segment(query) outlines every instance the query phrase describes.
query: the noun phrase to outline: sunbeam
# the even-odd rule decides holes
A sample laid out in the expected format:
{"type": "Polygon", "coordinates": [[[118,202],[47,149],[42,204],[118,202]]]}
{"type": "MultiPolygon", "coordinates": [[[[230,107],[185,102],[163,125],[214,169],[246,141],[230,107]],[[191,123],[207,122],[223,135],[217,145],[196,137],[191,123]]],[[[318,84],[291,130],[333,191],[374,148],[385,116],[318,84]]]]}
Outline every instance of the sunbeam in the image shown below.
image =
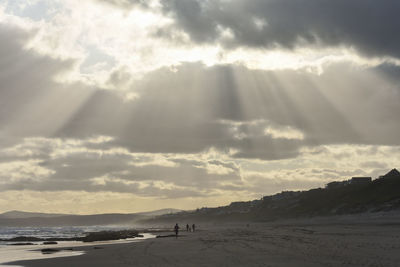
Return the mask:
{"type": "Polygon", "coordinates": [[[340,0],[324,5],[315,0],[300,1],[180,0],[125,1],[115,0],[55,0],[14,1],[6,0],[0,3],[0,190],[5,197],[0,199],[0,208],[5,210],[10,201],[25,191],[28,195],[22,198],[20,207],[25,208],[33,198],[32,210],[42,211],[48,208],[61,211],[80,212],[73,201],[67,202],[72,195],[77,202],[90,202],[83,213],[102,211],[128,212],[166,207],[172,203],[182,209],[195,209],[194,205],[224,205],[232,201],[252,200],[284,190],[304,190],[317,186],[321,187],[332,180],[347,180],[349,175],[374,176],[385,172],[399,164],[400,128],[397,117],[400,113],[398,17],[395,13],[397,3],[349,1],[340,0]],[[56,191],[59,195],[55,202],[40,199],[38,192],[53,198],[56,191]],[[125,200],[143,202],[143,207],[122,204],[125,200]]]}

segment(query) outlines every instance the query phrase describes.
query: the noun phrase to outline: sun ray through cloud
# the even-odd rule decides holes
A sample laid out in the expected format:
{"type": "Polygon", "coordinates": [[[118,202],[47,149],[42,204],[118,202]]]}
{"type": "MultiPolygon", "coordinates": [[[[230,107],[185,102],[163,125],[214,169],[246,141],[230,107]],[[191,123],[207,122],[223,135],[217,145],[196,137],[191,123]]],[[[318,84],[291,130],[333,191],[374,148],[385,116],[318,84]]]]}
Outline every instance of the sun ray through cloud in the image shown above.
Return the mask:
{"type": "Polygon", "coordinates": [[[38,202],[31,208],[40,211],[50,208],[55,211],[76,212],[73,201],[66,205],[71,196],[78,203],[89,202],[82,213],[101,212],[101,204],[105,211],[139,211],[176,203],[183,209],[206,205],[223,205],[235,200],[249,200],[284,190],[302,190],[322,185],[334,179],[345,180],[350,175],[376,175],[396,166],[400,131],[397,117],[400,112],[398,15],[393,11],[400,5],[394,1],[377,2],[347,1],[323,2],[312,0],[303,1],[179,0],[128,1],[110,0],[47,0],[15,1],[7,0],[0,3],[0,188],[7,196],[0,199],[0,210],[7,210],[7,203],[26,193],[19,207],[24,209],[33,198],[38,202]],[[130,207],[123,202],[127,200],[143,204],[130,207]],[[59,196],[53,204],[49,199],[59,192],[59,196]],[[40,200],[40,191],[48,197],[40,200]]]}

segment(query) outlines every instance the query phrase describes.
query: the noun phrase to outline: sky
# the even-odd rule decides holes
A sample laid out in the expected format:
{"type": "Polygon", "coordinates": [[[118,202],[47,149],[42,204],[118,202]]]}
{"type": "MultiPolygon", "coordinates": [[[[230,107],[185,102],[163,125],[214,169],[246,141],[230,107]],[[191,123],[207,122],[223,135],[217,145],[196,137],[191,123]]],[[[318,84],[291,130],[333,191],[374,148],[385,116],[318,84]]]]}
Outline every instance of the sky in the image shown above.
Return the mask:
{"type": "Polygon", "coordinates": [[[192,209],[225,205],[233,201],[247,201],[287,190],[305,190],[356,176],[377,177],[400,165],[400,16],[400,1],[394,0],[148,0],[1,0],[0,5],[0,212],[11,210],[84,214],[115,212],[127,213],[167,208],[192,209]]]}

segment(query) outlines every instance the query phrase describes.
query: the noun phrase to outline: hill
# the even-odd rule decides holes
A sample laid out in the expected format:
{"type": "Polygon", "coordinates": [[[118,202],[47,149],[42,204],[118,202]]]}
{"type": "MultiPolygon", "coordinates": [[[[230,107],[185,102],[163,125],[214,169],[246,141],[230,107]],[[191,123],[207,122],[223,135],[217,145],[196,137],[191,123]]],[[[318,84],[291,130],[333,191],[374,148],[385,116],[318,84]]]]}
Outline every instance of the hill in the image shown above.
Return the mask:
{"type": "Polygon", "coordinates": [[[299,218],[319,216],[337,215],[395,210],[400,208],[400,174],[395,168],[388,173],[372,181],[370,177],[355,177],[347,181],[329,183],[326,188],[319,188],[306,191],[288,191],[270,196],[266,196],[259,200],[255,200],[246,202],[234,202],[227,206],[212,208],[202,208],[190,212],[186,211],[170,215],[165,215],[146,220],[147,223],[172,223],[176,221],[216,222],[221,221],[268,221],[280,219],[299,218]]]}
{"type": "Polygon", "coordinates": [[[81,226],[104,225],[130,225],[135,224],[140,220],[148,219],[165,214],[170,214],[175,212],[179,212],[182,210],[170,209],[163,209],[154,211],[137,213],[125,214],[116,213],[104,214],[82,215],[55,214],[26,212],[20,211],[11,211],[0,214],[0,226],[14,226],[19,227],[34,226],[38,227],[51,226],[81,226]]]}

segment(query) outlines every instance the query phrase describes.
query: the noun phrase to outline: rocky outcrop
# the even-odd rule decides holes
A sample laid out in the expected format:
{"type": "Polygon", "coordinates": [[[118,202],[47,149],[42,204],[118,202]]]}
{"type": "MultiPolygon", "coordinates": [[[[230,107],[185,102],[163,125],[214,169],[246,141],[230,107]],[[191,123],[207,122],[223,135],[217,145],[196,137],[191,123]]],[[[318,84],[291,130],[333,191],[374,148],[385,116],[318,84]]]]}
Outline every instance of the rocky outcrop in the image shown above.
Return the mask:
{"type": "Polygon", "coordinates": [[[84,237],[80,241],[87,242],[101,241],[114,240],[125,239],[130,238],[134,238],[138,236],[138,231],[134,230],[123,230],[119,231],[109,231],[93,232],[89,233],[84,237]]]}

